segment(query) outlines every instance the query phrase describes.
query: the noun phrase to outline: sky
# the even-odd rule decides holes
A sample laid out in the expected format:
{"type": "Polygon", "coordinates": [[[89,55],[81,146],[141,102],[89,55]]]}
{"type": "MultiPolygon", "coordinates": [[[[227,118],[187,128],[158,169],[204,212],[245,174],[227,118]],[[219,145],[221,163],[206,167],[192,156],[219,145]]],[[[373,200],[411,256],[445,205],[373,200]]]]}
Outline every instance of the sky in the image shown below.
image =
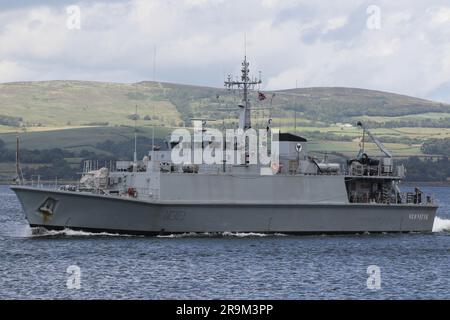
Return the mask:
{"type": "Polygon", "coordinates": [[[0,0],[0,82],[51,80],[86,80],[116,82],[134,82],[150,80],[220,87],[228,74],[238,75],[241,61],[246,50],[252,74],[262,73],[264,91],[300,87],[355,87],[387,91],[450,103],[450,0],[333,0],[94,0],[90,1],[46,0],[0,0]]]}

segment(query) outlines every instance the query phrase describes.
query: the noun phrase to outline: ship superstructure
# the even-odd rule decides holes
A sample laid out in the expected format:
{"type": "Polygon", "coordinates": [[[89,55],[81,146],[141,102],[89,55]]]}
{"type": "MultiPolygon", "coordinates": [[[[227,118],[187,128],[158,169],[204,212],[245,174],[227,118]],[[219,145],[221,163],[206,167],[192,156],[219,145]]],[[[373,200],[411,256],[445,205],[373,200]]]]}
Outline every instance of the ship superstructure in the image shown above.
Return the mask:
{"type": "MultiPolygon", "coordinates": [[[[199,232],[250,232],[307,234],[317,233],[404,232],[431,232],[437,208],[431,196],[425,194],[417,188],[409,192],[402,192],[399,185],[405,176],[405,168],[401,165],[395,165],[393,156],[384,146],[362,123],[358,123],[363,133],[362,145],[356,157],[344,165],[329,162],[326,158],[319,160],[308,153],[308,140],[295,134],[278,132],[272,135],[272,141],[276,140],[279,151],[278,158],[269,164],[270,174],[262,174],[262,165],[249,163],[252,152],[248,145],[233,147],[237,152],[240,147],[245,159],[239,163],[230,160],[224,151],[221,163],[212,164],[179,163],[173,161],[174,150],[183,144],[187,148],[195,146],[195,141],[174,140],[168,137],[166,148],[153,148],[142,160],[120,161],[110,168],[93,168],[92,162],[86,162],[80,182],[77,186],[64,186],[57,190],[19,185],[11,187],[18,196],[31,226],[52,229],[70,228],[91,231],[102,231],[133,234],[157,234],[199,232]],[[384,156],[372,157],[366,152],[365,145],[367,136],[379,147],[384,156]]],[[[248,93],[262,80],[249,77],[249,64],[246,57],[242,64],[240,79],[233,80],[231,75],[225,83],[227,88],[237,87],[242,90],[242,102],[239,106],[239,129],[245,132],[251,129],[251,105],[248,93]]],[[[202,126],[200,145],[201,151],[214,142],[202,126]]],[[[267,133],[274,131],[268,118],[267,133]]]]}

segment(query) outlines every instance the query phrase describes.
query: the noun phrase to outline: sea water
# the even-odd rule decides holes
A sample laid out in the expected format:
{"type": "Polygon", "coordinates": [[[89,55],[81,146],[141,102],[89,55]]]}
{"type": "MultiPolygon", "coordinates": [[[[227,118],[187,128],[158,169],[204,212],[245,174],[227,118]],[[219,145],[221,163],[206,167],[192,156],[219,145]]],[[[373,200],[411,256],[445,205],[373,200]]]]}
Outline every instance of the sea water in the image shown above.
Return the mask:
{"type": "Polygon", "coordinates": [[[368,234],[337,236],[298,236],[228,233],[219,235],[201,234],[190,234],[159,237],[124,236],[111,234],[93,234],[68,230],[33,235],[25,220],[24,214],[16,197],[7,186],[0,186],[0,299],[7,299],[443,299],[450,299],[450,188],[438,187],[422,187],[425,192],[434,194],[440,206],[433,234],[368,234]]]}

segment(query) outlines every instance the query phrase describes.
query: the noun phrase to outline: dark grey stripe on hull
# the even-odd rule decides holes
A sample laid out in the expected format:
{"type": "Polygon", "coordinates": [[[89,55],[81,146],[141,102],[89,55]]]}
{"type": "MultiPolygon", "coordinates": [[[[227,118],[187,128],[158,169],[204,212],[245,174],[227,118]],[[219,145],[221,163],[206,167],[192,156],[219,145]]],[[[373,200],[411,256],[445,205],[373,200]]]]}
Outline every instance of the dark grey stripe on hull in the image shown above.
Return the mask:
{"type": "MultiPolygon", "coordinates": [[[[88,228],[70,227],[66,227],[43,225],[30,225],[31,228],[41,228],[50,231],[58,231],[69,230],[86,232],[91,233],[104,233],[111,234],[143,236],[151,237],[162,236],[176,235],[191,234],[201,236],[206,234],[217,235],[219,236],[225,234],[222,232],[164,232],[166,231],[155,232],[131,230],[105,229],[88,228]]],[[[317,231],[307,232],[298,232],[294,231],[290,232],[272,232],[250,231],[244,232],[240,231],[238,232],[231,232],[231,234],[260,234],[275,235],[279,234],[286,235],[299,236],[322,235],[349,235],[372,234],[402,234],[413,233],[410,231],[392,231],[388,232],[372,231],[363,232],[345,231],[331,231],[321,232],[317,231]]],[[[419,232],[421,233],[430,233],[432,232],[419,232]]],[[[415,233],[420,233],[418,232],[412,232],[415,233]]]]}

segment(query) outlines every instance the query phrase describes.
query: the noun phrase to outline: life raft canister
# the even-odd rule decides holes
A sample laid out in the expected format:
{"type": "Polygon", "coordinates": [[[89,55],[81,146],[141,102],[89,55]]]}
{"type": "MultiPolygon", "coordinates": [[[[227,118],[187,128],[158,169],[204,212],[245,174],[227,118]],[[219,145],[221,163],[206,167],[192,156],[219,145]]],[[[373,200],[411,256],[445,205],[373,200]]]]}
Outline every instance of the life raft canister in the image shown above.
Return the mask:
{"type": "Polygon", "coordinates": [[[271,167],[273,173],[276,174],[278,173],[280,168],[279,169],[279,164],[276,162],[272,162],[271,167]]]}
{"type": "Polygon", "coordinates": [[[136,199],[137,195],[137,192],[135,188],[129,187],[131,188],[128,188],[127,192],[130,197],[135,197],[136,199]]]}

